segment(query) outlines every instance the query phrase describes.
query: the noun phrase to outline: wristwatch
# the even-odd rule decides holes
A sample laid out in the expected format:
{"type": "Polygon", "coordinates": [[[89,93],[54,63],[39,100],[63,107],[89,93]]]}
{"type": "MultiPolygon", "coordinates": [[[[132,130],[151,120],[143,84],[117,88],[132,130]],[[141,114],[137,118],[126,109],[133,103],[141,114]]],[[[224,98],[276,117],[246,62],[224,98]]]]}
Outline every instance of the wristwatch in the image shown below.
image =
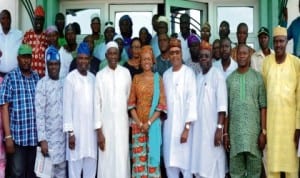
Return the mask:
{"type": "Polygon", "coordinates": [[[262,129],[263,136],[264,135],[268,134],[267,133],[267,130],[266,129],[262,129]]]}
{"type": "Polygon", "coordinates": [[[219,129],[223,129],[224,126],[221,124],[217,124],[217,128],[219,129]]]}
{"type": "Polygon", "coordinates": [[[185,127],[186,130],[189,130],[190,128],[190,124],[186,124],[185,127]]]}
{"type": "Polygon", "coordinates": [[[68,132],[69,136],[70,137],[75,135],[73,131],[69,131],[71,132],[68,132]]]}

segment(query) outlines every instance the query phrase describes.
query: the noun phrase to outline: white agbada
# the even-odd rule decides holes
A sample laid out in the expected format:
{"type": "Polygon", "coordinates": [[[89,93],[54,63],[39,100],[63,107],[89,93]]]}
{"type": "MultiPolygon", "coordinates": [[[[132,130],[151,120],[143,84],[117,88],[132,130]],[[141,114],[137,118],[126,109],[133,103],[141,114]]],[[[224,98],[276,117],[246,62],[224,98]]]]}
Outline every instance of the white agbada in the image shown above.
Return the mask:
{"type": "Polygon", "coordinates": [[[185,122],[194,122],[197,118],[197,110],[196,91],[196,81],[194,71],[185,65],[183,64],[179,70],[173,73],[173,67],[170,68],[164,73],[163,78],[167,101],[167,120],[164,121],[163,138],[163,154],[166,167],[173,167],[180,168],[184,170],[190,170],[190,156],[192,136],[192,128],[190,129],[187,143],[180,144],[181,135],[185,127],[185,122]]]}
{"type": "Polygon", "coordinates": [[[63,79],[64,78],[68,75],[70,69],[70,65],[73,60],[73,57],[71,53],[67,51],[64,47],[62,47],[59,49],[59,53],[61,60],[61,65],[59,75],[59,77],[63,79]]]}
{"type": "Polygon", "coordinates": [[[218,121],[218,112],[227,112],[227,93],[226,82],[224,77],[220,70],[212,66],[206,75],[201,74],[203,73],[199,73],[197,77],[197,95],[198,109],[197,107],[198,115],[198,120],[194,122],[193,129],[192,153],[191,156],[192,160],[191,165],[191,172],[195,174],[199,174],[200,177],[211,178],[225,178],[225,162],[226,158],[225,151],[223,146],[214,147],[214,142],[215,132],[217,127],[218,121]]]}
{"type": "Polygon", "coordinates": [[[95,98],[94,102],[95,112],[95,123],[94,128],[97,129],[102,128],[105,139],[105,150],[102,152],[99,148],[98,171],[98,178],[130,178],[129,149],[129,122],[127,105],[131,84],[131,77],[129,71],[125,68],[119,65],[113,70],[107,66],[102,70],[97,73],[95,87],[95,98]]]}
{"type": "Polygon", "coordinates": [[[94,93],[94,86],[95,78],[92,73],[88,72],[86,76],[81,75],[77,69],[69,73],[66,78],[64,84],[63,103],[63,107],[64,115],[63,113],[64,124],[63,126],[64,132],[74,131],[75,137],[75,150],[70,150],[67,143],[67,160],[72,161],[76,161],[88,157],[95,159],[97,159],[97,147],[96,132],[94,129],[94,109],[93,105],[94,93]]]}

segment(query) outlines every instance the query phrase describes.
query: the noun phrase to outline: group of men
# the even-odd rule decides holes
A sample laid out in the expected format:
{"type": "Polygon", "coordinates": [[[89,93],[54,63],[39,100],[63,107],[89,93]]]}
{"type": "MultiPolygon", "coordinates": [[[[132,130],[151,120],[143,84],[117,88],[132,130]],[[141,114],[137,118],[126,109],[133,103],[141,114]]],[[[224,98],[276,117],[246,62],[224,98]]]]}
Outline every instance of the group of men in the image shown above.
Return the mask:
{"type": "MultiPolygon", "coordinates": [[[[223,21],[220,25],[220,39],[209,45],[210,25],[205,23],[201,30],[201,37],[191,33],[189,26],[190,18],[186,13],[180,17],[180,32],[178,38],[168,37],[168,19],[163,16],[154,16],[152,23],[157,33],[151,41],[156,61],[153,70],[161,74],[163,78],[167,100],[167,118],[163,124],[163,158],[168,178],[178,177],[180,173],[186,178],[192,177],[223,178],[228,170],[231,177],[260,177],[262,169],[262,155],[267,178],[280,177],[280,172],[285,172],[286,177],[298,177],[298,164],[297,149],[300,132],[300,104],[298,100],[300,96],[300,64],[298,58],[286,52],[288,32],[284,27],[275,27],[273,31],[274,52],[268,45],[270,36],[269,30],[263,26],[257,34],[261,50],[256,52],[246,44],[248,29],[247,24],[241,22],[237,29],[238,44],[233,50],[229,34],[229,22],[223,21]],[[229,162],[226,161],[226,151],[229,152],[229,162]]],[[[102,38],[96,27],[100,22],[100,17],[91,17],[91,27],[96,31],[77,46],[74,26],[68,24],[65,28],[65,39],[50,41],[52,32],[60,34],[64,27],[47,29],[48,38],[44,35],[43,27],[44,13],[42,7],[37,7],[35,11],[35,27],[23,36],[21,32],[10,28],[10,13],[4,9],[0,14],[1,30],[0,35],[5,36],[4,43],[12,45],[5,48],[0,46],[0,74],[5,78],[0,88],[0,100],[8,173],[10,177],[35,177],[34,168],[36,153],[36,146],[39,145],[44,156],[50,156],[52,163],[52,177],[91,178],[97,176],[102,178],[113,177],[130,177],[130,154],[128,138],[129,122],[127,111],[127,100],[130,92],[131,78],[128,70],[119,64],[122,56],[130,56],[128,48],[132,31],[127,27],[133,25],[129,16],[125,16],[120,23],[125,26],[121,37],[116,36],[111,22],[105,25],[104,42],[95,43],[102,38]],[[92,56],[98,53],[106,63],[98,73],[100,60],[92,56]],[[59,41],[66,46],[59,48],[59,41]],[[121,44],[113,38],[121,40],[121,44]]],[[[63,16],[57,14],[57,27],[63,16]]]]}

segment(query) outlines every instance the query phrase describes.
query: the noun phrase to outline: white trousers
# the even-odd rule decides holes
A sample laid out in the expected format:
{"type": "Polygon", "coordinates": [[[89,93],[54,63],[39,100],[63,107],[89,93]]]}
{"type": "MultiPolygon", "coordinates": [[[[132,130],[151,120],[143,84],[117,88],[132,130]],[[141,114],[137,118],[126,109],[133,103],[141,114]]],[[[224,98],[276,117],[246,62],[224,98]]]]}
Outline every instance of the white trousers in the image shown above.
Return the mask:
{"type": "Polygon", "coordinates": [[[192,178],[192,175],[190,171],[184,170],[180,168],[174,167],[166,167],[166,170],[168,178],[179,178],[179,174],[180,172],[182,173],[184,178],[192,178]]]}
{"type": "Polygon", "coordinates": [[[95,177],[96,174],[97,160],[89,157],[88,157],[75,161],[69,161],[69,177],[72,178],[81,178],[81,172],[83,172],[83,178],[91,178],[95,177]]]}

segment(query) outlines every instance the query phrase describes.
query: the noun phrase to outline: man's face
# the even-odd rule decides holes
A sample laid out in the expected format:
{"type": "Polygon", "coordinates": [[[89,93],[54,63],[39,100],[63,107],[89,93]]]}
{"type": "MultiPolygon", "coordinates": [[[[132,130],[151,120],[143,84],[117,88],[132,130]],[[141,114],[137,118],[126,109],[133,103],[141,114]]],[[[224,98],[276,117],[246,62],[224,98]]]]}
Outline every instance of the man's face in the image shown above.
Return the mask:
{"type": "Polygon", "coordinates": [[[263,33],[261,34],[260,34],[258,38],[260,47],[262,50],[265,49],[267,49],[269,44],[269,36],[263,33]]]}
{"type": "Polygon", "coordinates": [[[65,24],[65,20],[64,16],[60,16],[56,18],[58,19],[55,20],[55,24],[59,32],[62,32],[64,30],[65,24]]]}
{"type": "Polygon", "coordinates": [[[183,16],[185,17],[180,18],[180,30],[182,34],[189,34],[190,32],[190,25],[189,27],[190,23],[190,20],[188,16],[183,16]]]}
{"type": "Polygon", "coordinates": [[[78,54],[77,57],[77,68],[79,72],[83,74],[87,72],[89,68],[90,58],[91,57],[85,54],[78,54]]]}
{"type": "Polygon", "coordinates": [[[91,55],[94,48],[94,41],[92,37],[93,36],[89,36],[85,38],[84,41],[85,42],[87,43],[91,53],[91,55]]]}
{"type": "Polygon", "coordinates": [[[182,64],[182,55],[181,48],[177,47],[172,47],[171,49],[170,47],[169,53],[170,61],[172,64],[173,68],[180,68],[180,67],[182,64]]]}
{"type": "Polygon", "coordinates": [[[0,23],[2,27],[5,31],[9,31],[11,26],[11,18],[9,14],[5,12],[2,12],[0,15],[0,23]]]}
{"type": "Polygon", "coordinates": [[[196,59],[197,58],[198,60],[199,54],[199,44],[200,46],[199,42],[192,42],[189,47],[190,52],[192,59],[196,59]]]}
{"type": "Polygon", "coordinates": [[[27,54],[24,55],[20,55],[16,58],[18,58],[18,64],[21,70],[24,71],[29,71],[31,70],[31,66],[32,56],[33,55],[27,54]]]}
{"type": "Polygon", "coordinates": [[[39,33],[43,31],[44,21],[45,21],[44,17],[38,16],[37,15],[34,19],[34,28],[35,32],[38,32],[39,33]]]}
{"type": "Polygon", "coordinates": [[[159,22],[158,25],[158,34],[163,34],[168,32],[168,25],[164,22],[159,22]]]}
{"type": "Polygon", "coordinates": [[[229,25],[228,27],[227,23],[224,23],[224,22],[220,24],[219,30],[219,34],[220,38],[223,38],[228,37],[229,33],[229,25]]]}
{"type": "Polygon", "coordinates": [[[122,20],[120,23],[120,27],[119,25],[121,33],[122,34],[127,34],[131,33],[132,29],[132,27],[131,23],[127,20],[122,20]]]}
{"type": "Polygon", "coordinates": [[[50,32],[52,33],[48,33],[46,36],[46,40],[47,38],[48,45],[56,45],[58,40],[58,33],[56,32],[50,32]]]}
{"type": "Polygon", "coordinates": [[[207,71],[211,68],[212,64],[212,60],[211,51],[210,51],[206,49],[201,49],[199,52],[199,62],[201,67],[203,71],[207,71]]]}
{"type": "Polygon", "coordinates": [[[213,42],[212,50],[213,58],[218,59],[220,58],[220,42],[215,42],[214,44],[213,42]]]}
{"type": "Polygon", "coordinates": [[[98,19],[94,19],[91,23],[92,34],[93,33],[99,33],[101,28],[101,24],[99,20],[98,19]]]}
{"type": "Polygon", "coordinates": [[[58,61],[48,61],[47,64],[48,74],[51,79],[56,80],[59,78],[60,64],[60,62],[58,61]]]}
{"type": "Polygon", "coordinates": [[[106,53],[106,57],[108,62],[108,66],[112,69],[115,69],[116,68],[119,61],[119,50],[117,48],[111,47],[113,48],[109,48],[106,53]]]}
{"type": "Polygon", "coordinates": [[[272,38],[274,39],[273,40],[275,55],[278,56],[284,56],[286,51],[287,41],[287,37],[285,36],[276,36],[272,38]]]}
{"type": "Polygon", "coordinates": [[[229,40],[222,40],[221,43],[220,51],[222,60],[223,59],[227,59],[230,58],[231,52],[231,45],[229,40]]]}
{"type": "Polygon", "coordinates": [[[237,56],[237,62],[239,67],[245,67],[249,66],[249,59],[250,55],[249,48],[247,46],[243,45],[243,46],[238,47],[237,56]]]}
{"type": "Polygon", "coordinates": [[[242,26],[238,29],[237,34],[238,43],[245,44],[246,44],[246,42],[248,35],[248,30],[246,26],[242,26]]]}
{"type": "Polygon", "coordinates": [[[157,21],[159,16],[158,15],[154,15],[152,19],[152,26],[155,32],[159,31],[158,30],[158,22],[157,21]]]}
{"type": "Polygon", "coordinates": [[[69,45],[71,44],[75,44],[76,42],[76,36],[75,31],[71,30],[70,30],[66,32],[65,35],[66,40],[69,45]]]}
{"type": "Polygon", "coordinates": [[[159,48],[162,54],[163,53],[164,53],[168,51],[169,49],[169,39],[167,35],[168,34],[162,34],[158,36],[158,40],[159,48]]]}

